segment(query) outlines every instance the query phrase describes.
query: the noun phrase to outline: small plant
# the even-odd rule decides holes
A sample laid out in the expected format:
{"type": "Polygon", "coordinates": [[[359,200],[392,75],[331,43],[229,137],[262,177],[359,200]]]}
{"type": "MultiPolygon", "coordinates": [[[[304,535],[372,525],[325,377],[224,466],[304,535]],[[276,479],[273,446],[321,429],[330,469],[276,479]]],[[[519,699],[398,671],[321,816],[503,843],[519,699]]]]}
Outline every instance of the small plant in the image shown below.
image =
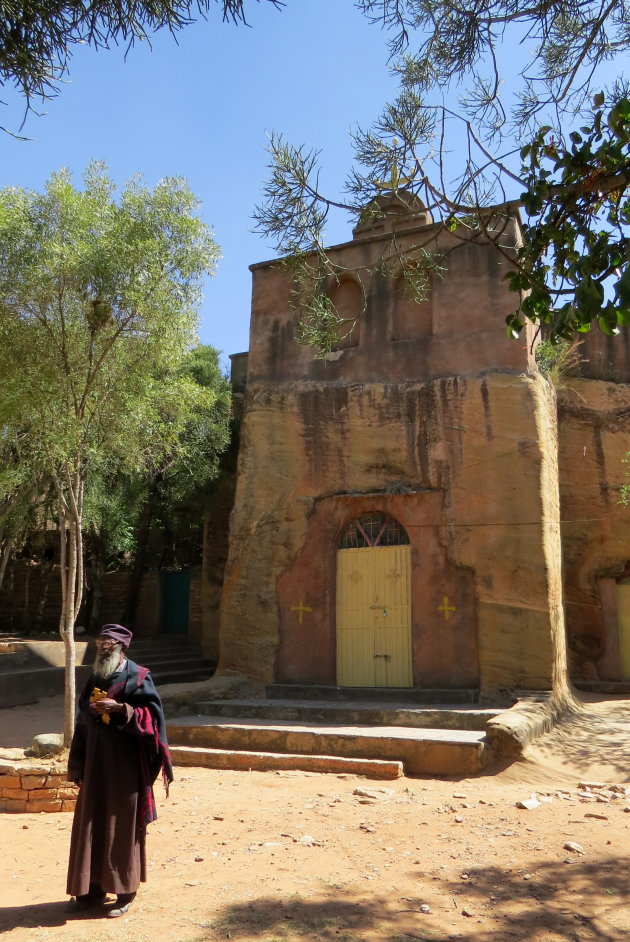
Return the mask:
{"type": "Polygon", "coordinates": [[[580,354],[580,339],[572,341],[562,340],[555,342],[546,339],[541,341],[537,346],[535,354],[537,364],[540,371],[556,389],[563,388],[565,384],[563,380],[565,376],[573,371],[582,361],[580,354]]]}

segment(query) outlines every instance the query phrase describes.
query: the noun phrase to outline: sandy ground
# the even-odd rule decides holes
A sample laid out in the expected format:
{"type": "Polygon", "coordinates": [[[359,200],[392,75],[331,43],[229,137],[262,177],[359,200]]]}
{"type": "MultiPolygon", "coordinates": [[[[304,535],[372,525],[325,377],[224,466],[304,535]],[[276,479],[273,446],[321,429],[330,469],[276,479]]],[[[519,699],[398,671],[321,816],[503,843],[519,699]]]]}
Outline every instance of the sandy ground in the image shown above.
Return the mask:
{"type": "MultiPolygon", "coordinates": [[[[261,942],[356,942],[403,942],[456,939],[466,942],[560,942],[630,940],[630,895],[627,854],[630,843],[630,798],[602,801],[561,798],[557,790],[574,790],[585,780],[624,784],[630,780],[630,702],[593,702],[530,749],[525,760],[493,774],[465,780],[409,779],[380,784],[345,775],[179,770],[168,801],[157,790],[159,819],[148,831],[149,877],[127,917],[103,921],[103,910],[82,919],[65,914],[65,871],[71,816],[60,814],[0,814],[0,930],[8,942],[95,942],[99,940],[205,942],[228,939],[261,942]],[[533,792],[553,798],[530,811],[514,807],[533,792]],[[357,795],[355,789],[368,788],[368,796],[357,795]],[[576,843],[583,853],[564,847],[576,843]]],[[[34,733],[56,730],[61,716],[60,697],[34,706],[0,711],[0,748],[23,746],[34,733]]]]}

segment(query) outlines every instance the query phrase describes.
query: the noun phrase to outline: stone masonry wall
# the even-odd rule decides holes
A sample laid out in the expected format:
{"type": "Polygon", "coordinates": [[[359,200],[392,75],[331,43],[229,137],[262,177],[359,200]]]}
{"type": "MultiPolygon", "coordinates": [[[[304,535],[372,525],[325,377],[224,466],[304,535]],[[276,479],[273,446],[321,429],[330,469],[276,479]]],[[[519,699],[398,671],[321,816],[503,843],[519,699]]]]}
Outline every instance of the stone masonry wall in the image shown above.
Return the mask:
{"type": "Polygon", "coordinates": [[[16,762],[0,760],[0,812],[61,812],[74,811],[79,788],[67,781],[65,773],[65,764],[41,762],[34,764],[28,761],[16,762]]]}

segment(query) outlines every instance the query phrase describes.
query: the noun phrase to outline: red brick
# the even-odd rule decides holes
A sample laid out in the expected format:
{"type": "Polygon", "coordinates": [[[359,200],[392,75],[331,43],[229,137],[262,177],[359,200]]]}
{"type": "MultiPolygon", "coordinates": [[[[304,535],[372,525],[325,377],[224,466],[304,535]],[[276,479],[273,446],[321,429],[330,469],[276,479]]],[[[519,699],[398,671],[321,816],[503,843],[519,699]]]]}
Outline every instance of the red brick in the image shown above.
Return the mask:
{"type": "Polygon", "coordinates": [[[3,799],[4,804],[5,806],[4,810],[8,812],[22,812],[26,811],[26,807],[27,803],[25,799],[3,799]]]}
{"type": "Polygon", "coordinates": [[[62,810],[62,801],[59,799],[45,799],[41,800],[29,800],[25,809],[29,812],[57,812],[62,810]]]}
{"type": "Polygon", "coordinates": [[[78,787],[72,786],[61,788],[56,789],[58,797],[64,800],[71,800],[75,801],[78,795],[78,787]]]}
{"type": "Polygon", "coordinates": [[[8,799],[27,799],[29,794],[27,790],[20,788],[2,788],[2,797],[8,799]]]}
{"type": "Polygon", "coordinates": [[[47,777],[46,775],[22,775],[21,778],[22,788],[30,790],[31,789],[36,789],[44,787],[47,777]]]}

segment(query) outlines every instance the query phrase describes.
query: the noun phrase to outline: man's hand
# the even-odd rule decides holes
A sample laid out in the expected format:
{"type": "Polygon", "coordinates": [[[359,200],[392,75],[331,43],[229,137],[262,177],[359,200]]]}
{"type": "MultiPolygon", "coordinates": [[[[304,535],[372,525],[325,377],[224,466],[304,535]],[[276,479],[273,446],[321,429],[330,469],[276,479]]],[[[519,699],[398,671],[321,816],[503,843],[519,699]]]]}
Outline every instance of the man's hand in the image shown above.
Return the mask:
{"type": "Polygon", "coordinates": [[[124,711],[124,705],[111,698],[103,698],[92,703],[90,709],[99,715],[115,713],[119,713],[124,711]]]}

